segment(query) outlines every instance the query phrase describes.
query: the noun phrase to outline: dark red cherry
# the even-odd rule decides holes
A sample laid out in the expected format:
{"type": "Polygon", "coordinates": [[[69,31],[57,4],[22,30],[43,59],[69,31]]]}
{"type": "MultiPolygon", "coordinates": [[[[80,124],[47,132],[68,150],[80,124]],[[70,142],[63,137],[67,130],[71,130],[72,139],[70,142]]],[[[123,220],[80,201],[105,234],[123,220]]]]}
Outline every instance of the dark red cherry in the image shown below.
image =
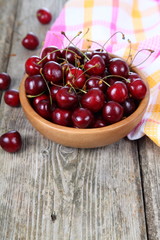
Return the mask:
{"type": "Polygon", "coordinates": [[[69,84],[75,88],[77,88],[82,89],[85,83],[86,79],[85,75],[82,69],[74,67],[75,68],[71,68],[68,73],[66,77],[66,83],[69,84]]]}
{"type": "Polygon", "coordinates": [[[105,92],[107,88],[107,86],[104,82],[100,76],[91,76],[88,80],[87,78],[86,85],[86,89],[97,88],[98,88],[102,91],[105,92]]]}
{"type": "Polygon", "coordinates": [[[57,103],[60,108],[69,109],[76,107],[78,103],[78,98],[76,94],[72,89],[73,88],[65,87],[61,87],[56,94],[56,99],[57,103]]]}
{"type": "Polygon", "coordinates": [[[54,85],[53,84],[50,88],[50,93],[53,101],[56,101],[56,95],[59,90],[62,86],[54,85]]]}
{"type": "Polygon", "coordinates": [[[42,68],[43,64],[39,61],[42,59],[37,56],[31,56],[33,57],[28,58],[25,63],[25,69],[26,73],[30,76],[40,74],[40,69],[42,68]]]}
{"type": "Polygon", "coordinates": [[[123,80],[117,77],[108,77],[110,78],[106,78],[105,80],[110,86],[114,84],[114,83],[118,81],[122,81],[123,80]]]}
{"type": "Polygon", "coordinates": [[[71,111],[66,109],[56,108],[52,113],[52,121],[55,123],[59,125],[66,126],[70,126],[71,124],[71,111]]]}
{"type": "Polygon", "coordinates": [[[129,72],[128,78],[129,82],[132,82],[136,80],[142,80],[138,73],[133,72],[129,72]]]}
{"type": "Polygon", "coordinates": [[[44,48],[42,52],[41,57],[43,60],[43,64],[50,61],[60,62],[61,60],[62,55],[60,50],[55,46],[51,46],[44,48]]]}
{"type": "Polygon", "coordinates": [[[17,90],[11,89],[13,90],[7,90],[4,95],[4,100],[6,104],[12,107],[17,107],[20,105],[19,92],[17,90]]]}
{"type": "Polygon", "coordinates": [[[30,32],[23,38],[22,43],[22,45],[26,48],[30,50],[33,50],[37,48],[39,44],[39,40],[38,38],[34,33],[30,32]]]}
{"type": "Polygon", "coordinates": [[[88,91],[88,92],[83,95],[81,99],[81,103],[83,107],[88,109],[93,112],[98,112],[103,107],[105,99],[104,93],[98,88],[93,88],[89,90],[88,91]]]}
{"type": "Polygon", "coordinates": [[[102,119],[95,119],[94,124],[93,123],[92,128],[99,128],[107,126],[106,125],[106,121],[102,119]]]}
{"type": "Polygon", "coordinates": [[[70,69],[76,67],[72,64],[68,63],[64,63],[60,66],[62,66],[63,76],[66,77],[70,70],[70,69]]]}
{"type": "Polygon", "coordinates": [[[134,81],[129,84],[128,83],[128,88],[130,93],[134,99],[136,99],[140,100],[144,98],[146,94],[147,90],[147,88],[145,84],[142,80],[136,80],[134,81]]]}
{"type": "Polygon", "coordinates": [[[52,119],[51,118],[52,109],[51,108],[50,101],[48,99],[44,99],[44,100],[39,101],[35,108],[36,112],[42,117],[48,120],[52,119]]]}
{"type": "Polygon", "coordinates": [[[46,63],[43,68],[43,71],[42,71],[46,80],[53,83],[59,83],[62,79],[63,75],[62,74],[62,68],[60,64],[54,61],[50,61],[46,63]]]}
{"type": "Polygon", "coordinates": [[[128,97],[128,90],[126,84],[122,82],[118,81],[117,80],[114,84],[107,88],[107,96],[109,100],[115,101],[119,103],[121,103],[125,101],[128,97]]]}
{"type": "Polygon", "coordinates": [[[39,22],[43,24],[47,24],[50,23],[51,19],[52,21],[52,15],[50,11],[46,8],[42,8],[38,10],[37,11],[36,15],[38,20],[39,20],[39,22]]]}
{"type": "Polygon", "coordinates": [[[14,130],[7,132],[2,135],[1,134],[0,141],[0,146],[6,151],[12,153],[16,152],[20,150],[22,145],[22,141],[20,133],[17,131],[14,130]]]}
{"type": "Polygon", "coordinates": [[[110,123],[115,123],[121,120],[123,116],[124,110],[122,106],[118,103],[113,101],[109,101],[109,102],[105,104],[103,108],[102,113],[104,120],[105,120],[110,123]]]}
{"type": "Polygon", "coordinates": [[[75,109],[72,115],[72,120],[74,127],[81,128],[85,128],[89,127],[89,126],[93,120],[94,119],[93,115],[90,110],[89,110],[85,108],[80,107],[80,108],[75,109]]]}
{"type": "Polygon", "coordinates": [[[35,97],[34,98],[32,103],[34,107],[35,108],[40,101],[45,100],[49,100],[49,95],[45,94],[42,94],[42,95],[35,97]]]}
{"type": "Polygon", "coordinates": [[[110,57],[108,53],[102,49],[97,49],[93,51],[92,56],[96,55],[100,55],[103,59],[106,65],[109,63],[110,57]]]}
{"type": "Polygon", "coordinates": [[[127,116],[131,115],[136,109],[136,105],[134,99],[132,98],[127,98],[122,104],[122,105],[124,109],[124,115],[127,116]]]}
{"type": "Polygon", "coordinates": [[[10,77],[7,73],[3,72],[1,73],[0,74],[0,90],[5,90],[9,88],[11,82],[11,78],[10,77]]]}
{"type": "Polygon", "coordinates": [[[45,82],[41,75],[33,75],[35,76],[30,76],[26,78],[25,83],[25,90],[27,95],[35,96],[40,94],[47,90],[47,87],[45,82]]]}
{"type": "Polygon", "coordinates": [[[75,66],[76,66],[76,65],[79,59],[79,63],[83,63],[82,62],[84,58],[84,57],[81,51],[77,48],[73,46],[70,46],[62,50],[62,58],[67,60],[67,61],[75,66]]]}
{"type": "Polygon", "coordinates": [[[104,74],[105,68],[105,63],[102,57],[98,55],[94,55],[93,57],[92,55],[92,58],[86,62],[85,61],[84,68],[86,70],[87,74],[92,75],[99,76],[104,74]]]}
{"type": "Polygon", "coordinates": [[[123,60],[119,58],[114,58],[110,59],[108,67],[108,70],[111,75],[116,75],[121,76],[125,78],[128,78],[129,72],[129,67],[127,63],[123,60]]]}

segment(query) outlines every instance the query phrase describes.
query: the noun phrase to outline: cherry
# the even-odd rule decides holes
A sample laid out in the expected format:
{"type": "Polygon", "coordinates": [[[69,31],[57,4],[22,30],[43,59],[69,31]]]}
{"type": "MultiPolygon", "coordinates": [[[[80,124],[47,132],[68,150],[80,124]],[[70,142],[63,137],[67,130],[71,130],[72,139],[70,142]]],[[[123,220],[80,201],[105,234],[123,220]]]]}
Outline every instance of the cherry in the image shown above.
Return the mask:
{"type": "Polygon", "coordinates": [[[93,122],[92,128],[96,128],[105,127],[106,125],[106,121],[100,118],[96,119],[95,118],[94,124],[93,122]]]}
{"type": "Polygon", "coordinates": [[[38,62],[42,59],[37,56],[32,56],[26,60],[25,65],[25,69],[26,73],[30,76],[40,74],[40,69],[42,68],[43,64],[38,62]]]}
{"type": "Polygon", "coordinates": [[[87,93],[83,95],[81,99],[81,103],[83,107],[88,109],[92,111],[93,112],[98,112],[103,107],[105,99],[104,93],[98,88],[91,88],[93,89],[89,89],[87,93]]]}
{"type": "Polygon", "coordinates": [[[47,90],[47,87],[45,82],[41,75],[33,75],[35,76],[30,76],[26,78],[25,83],[25,90],[28,95],[35,96],[40,94],[47,90]]]}
{"type": "Polygon", "coordinates": [[[131,115],[135,110],[136,109],[136,105],[134,99],[132,98],[127,98],[122,104],[122,105],[124,109],[124,115],[127,116],[131,115]]]}
{"type": "Polygon", "coordinates": [[[99,76],[103,74],[105,70],[105,63],[102,57],[98,55],[94,55],[93,57],[92,55],[92,58],[86,62],[85,61],[84,68],[87,72],[87,74],[91,75],[95,75],[95,76],[99,75],[99,76]]]}
{"type": "Polygon", "coordinates": [[[143,81],[139,79],[138,81],[138,79],[134,81],[129,84],[128,83],[128,87],[129,91],[133,98],[140,100],[144,98],[146,94],[147,90],[146,86],[143,81]]]}
{"type": "Polygon", "coordinates": [[[34,107],[35,108],[40,101],[45,100],[49,100],[49,96],[46,94],[42,94],[42,95],[35,97],[34,98],[32,103],[34,107]]]}
{"type": "Polygon", "coordinates": [[[68,72],[67,76],[66,77],[66,83],[69,84],[75,88],[77,88],[82,89],[85,83],[86,79],[85,75],[82,69],[74,67],[75,68],[71,68],[68,72]]]}
{"type": "Polygon", "coordinates": [[[48,99],[44,99],[40,101],[36,104],[36,105],[35,109],[38,114],[42,117],[48,120],[51,119],[51,108],[50,101],[48,99]]]}
{"type": "Polygon", "coordinates": [[[61,87],[56,94],[56,99],[57,103],[60,108],[69,109],[76,107],[78,103],[78,98],[75,92],[70,88],[66,86],[67,87],[61,87]]]}
{"type": "Polygon", "coordinates": [[[62,58],[66,59],[68,62],[74,65],[75,65],[75,63],[79,61],[79,63],[83,61],[84,57],[81,51],[77,48],[73,46],[70,46],[68,47],[64,49],[63,48],[62,54],[62,58]]]}
{"type": "Polygon", "coordinates": [[[4,95],[4,100],[6,104],[12,107],[17,107],[20,105],[19,92],[17,90],[11,89],[13,90],[7,90],[4,95]]]}
{"type": "Polygon", "coordinates": [[[44,65],[44,66],[42,71],[47,81],[54,83],[59,83],[62,79],[62,68],[60,64],[54,61],[50,61],[48,62],[44,65]]]}
{"type": "Polygon", "coordinates": [[[38,10],[37,11],[36,15],[38,20],[39,20],[39,22],[43,24],[47,24],[50,23],[51,19],[52,21],[52,15],[50,11],[46,8],[42,8],[38,10]]]}
{"type": "Polygon", "coordinates": [[[109,54],[105,51],[101,49],[97,49],[93,51],[92,56],[97,55],[101,56],[103,58],[106,65],[108,64],[110,59],[109,54]]]}
{"type": "Polygon", "coordinates": [[[11,78],[10,77],[7,73],[3,72],[1,73],[0,74],[0,90],[4,90],[8,89],[11,82],[11,78]]]}
{"type": "Polygon", "coordinates": [[[17,131],[14,130],[7,132],[2,135],[1,134],[0,141],[0,146],[6,151],[12,153],[16,152],[20,150],[22,145],[22,141],[20,133],[17,131]]]}
{"type": "Polygon", "coordinates": [[[54,85],[53,84],[50,88],[50,93],[53,101],[56,101],[56,95],[59,90],[62,86],[54,85]]]}
{"type": "Polygon", "coordinates": [[[94,118],[93,115],[90,110],[89,110],[85,108],[80,107],[76,109],[75,109],[72,115],[72,121],[74,125],[74,127],[81,128],[86,128],[90,125],[94,118]]]}
{"type": "Polygon", "coordinates": [[[62,55],[60,50],[55,46],[50,46],[45,48],[44,48],[42,52],[41,57],[43,59],[43,63],[45,63],[51,61],[60,62],[61,60],[62,55]]]}
{"type": "Polygon", "coordinates": [[[116,82],[118,81],[122,81],[123,80],[117,77],[108,77],[110,78],[106,78],[106,82],[111,86],[112,85],[116,82]]]}
{"type": "Polygon", "coordinates": [[[105,120],[110,123],[115,123],[121,120],[123,116],[124,110],[122,106],[118,103],[113,101],[108,101],[110,102],[107,102],[104,106],[102,110],[102,114],[104,119],[105,120]]]}
{"type": "Polygon", "coordinates": [[[64,126],[70,126],[71,124],[71,111],[66,109],[56,108],[52,113],[51,118],[52,116],[52,121],[57,124],[64,126]]]}
{"type": "Polygon", "coordinates": [[[22,39],[22,44],[26,49],[33,50],[37,48],[39,44],[39,40],[38,38],[34,33],[30,32],[22,39]]]}
{"type": "Polygon", "coordinates": [[[113,58],[111,59],[110,59],[108,67],[108,70],[111,75],[116,75],[121,76],[125,78],[128,78],[129,72],[129,67],[125,61],[119,58],[113,58]]]}
{"type": "Polygon", "coordinates": [[[98,88],[102,91],[105,92],[107,88],[107,86],[104,82],[104,80],[103,82],[100,76],[91,76],[88,80],[87,78],[86,84],[86,88],[89,89],[94,88],[98,88]]]}
{"type": "Polygon", "coordinates": [[[65,76],[66,77],[69,72],[70,69],[75,67],[73,64],[69,63],[64,63],[60,66],[62,66],[63,76],[65,76]]]}
{"type": "Polygon", "coordinates": [[[143,80],[141,78],[137,73],[133,72],[129,72],[128,78],[129,82],[132,82],[136,80],[143,80]]]}
{"type": "Polygon", "coordinates": [[[115,101],[119,103],[121,103],[125,101],[127,99],[128,95],[128,90],[126,84],[120,81],[116,81],[114,84],[109,87],[108,86],[107,93],[108,99],[111,100],[115,101]]]}

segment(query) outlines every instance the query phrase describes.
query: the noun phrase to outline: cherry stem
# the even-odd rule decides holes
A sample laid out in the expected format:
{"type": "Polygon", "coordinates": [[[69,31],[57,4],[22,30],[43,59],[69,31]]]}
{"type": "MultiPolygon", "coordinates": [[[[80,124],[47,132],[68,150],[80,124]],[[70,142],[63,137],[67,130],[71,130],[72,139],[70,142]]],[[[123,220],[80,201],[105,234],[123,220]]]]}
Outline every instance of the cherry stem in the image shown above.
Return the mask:
{"type": "Polygon", "coordinates": [[[40,73],[46,84],[49,94],[50,101],[51,107],[52,105],[52,101],[51,92],[48,84],[42,72],[43,69],[41,67],[40,72],[40,73]]]}
{"type": "Polygon", "coordinates": [[[40,60],[37,64],[39,64],[44,61],[47,57],[49,55],[55,52],[60,51],[60,49],[55,49],[57,50],[54,50],[46,54],[46,56],[40,60]]]}
{"type": "Polygon", "coordinates": [[[123,41],[125,38],[125,36],[123,32],[119,31],[118,31],[113,34],[111,36],[103,45],[103,49],[105,46],[115,35],[120,33],[122,36],[123,41]]]}
{"type": "Polygon", "coordinates": [[[132,67],[133,68],[138,66],[144,63],[151,55],[154,51],[155,50],[147,49],[142,49],[137,52],[132,60],[132,61],[129,66],[130,67],[132,67]],[[140,52],[142,52],[143,51],[149,51],[150,52],[148,56],[141,62],[135,66],[132,66],[133,63],[135,59],[140,52]]]}
{"type": "Polygon", "coordinates": [[[101,47],[101,49],[107,52],[103,45],[102,45],[95,41],[88,39],[86,40],[89,42],[91,42],[96,44],[101,47]]]}
{"type": "Polygon", "coordinates": [[[76,35],[76,36],[71,39],[73,40],[71,40],[67,37],[65,32],[63,31],[61,31],[61,34],[65,36],[69,42],[69,45],[72,44],[74,45],[73,42],[76,38],[82,34],[82,31],[79,31],[76,35]]]}
{"type": "MultiPolygon", "coordinates": [[[[103,80],[106,79],[111,78],[109,77],[120,78],[124,80],[129,83],[131,82],[127,79],[121,76],[117,75],[108,75],[104,77],[103,80]]],[[[109,84],[108,83],[108,85],[109,85],[109,84]]]]}
{"type": "Polygon", "coordinates": [[[45,92],[44,90],[42,93],[35,95],[27,95],[28,98],[33,98],[38,97],[44,94],[45,92]]]}
{"type": "Polygon", "coordinates": [[[87,32],[88,33],[90,29],[88,28],[87,30],[79,40],[76,44],[77,46],[81,40],[85,37],[86,34],[87,36],[87,32]]]}
{"type": "Polygon", "coordinates": [[[128,38],[129,48],[129,53],[127,58],[126,61],[127,63],[129,60],[130,57],[132,62],[132,58],[131,49],[132,49],[131,46],[131,42],[128,38]]]}

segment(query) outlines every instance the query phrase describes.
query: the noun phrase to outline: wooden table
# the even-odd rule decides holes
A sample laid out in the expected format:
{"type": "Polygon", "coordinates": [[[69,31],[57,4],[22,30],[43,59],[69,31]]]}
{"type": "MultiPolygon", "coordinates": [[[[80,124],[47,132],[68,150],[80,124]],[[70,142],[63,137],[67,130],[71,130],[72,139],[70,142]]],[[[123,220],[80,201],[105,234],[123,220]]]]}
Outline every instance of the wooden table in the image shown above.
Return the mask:
{"type": "MultiPolygon", "coordinates": [[[[21,108],[12,108],[6,105],[1,94],[0,120],[0,134],[12,129],[16,129],[21,133],[23,140],[23,146],[20,152],[12,154],[0,150],[0,240],[141,240],[160,240],[160,149],[145,136],[138,141],[131,141],[124,139],[112,145],[96,149],[73,149],[56,144],[42,137],[27,121],[21,108]],[[50,218],[52,214],[54,219],[50,218]]],[[[45,6],[52,10],[55,20],[62,8],[65,0],[35,0],[31,1],[23,0],[0,0],[0,71],[8,72],[12,77],[11,88],[18,89],[19,85],[24,73],[24,64],[27,58],[33,55],[39,55],[46,32],[51,25],[42,25],[35,19],[35,13],[38,8],[45,6]],[[39,37],[41,44],[37,50],[31,51],[24,49],[21,44],[21,40],[29,30],[36,33],[39,37]]]]}

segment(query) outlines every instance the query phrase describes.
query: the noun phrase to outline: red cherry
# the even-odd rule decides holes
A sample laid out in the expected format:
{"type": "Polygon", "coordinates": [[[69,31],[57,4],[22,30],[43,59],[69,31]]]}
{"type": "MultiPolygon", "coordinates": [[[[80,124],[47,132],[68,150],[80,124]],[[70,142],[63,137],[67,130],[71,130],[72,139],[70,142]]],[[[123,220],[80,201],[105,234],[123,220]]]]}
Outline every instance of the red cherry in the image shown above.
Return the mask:
{"type": "Polygon", "coordinates": [[[97,55],[101,56],[103,59],[106,65],[109,63],[110,58],[109,54],[105,51],[101,49],[97,49],[93,51],[92,56],[97,55]]]}
{"type": "Polygon", "coordinates": [[[48,99],[44,99],[44,100],[39,101],[35,108],[36,112],[42,117],[48,120],[51,119],[51,108],[50,101],[48,99]]]}
{"type": "Polygon", "coordinates": [[[18,91],[13,89],[14,90],[7,90],[4,95],[4,100],[6,104],[12,107],[18,107],[20,104],[19,93],[18,91]]]}
{"type": "Polygon", "coordinates": [[[129,67],[127,63],[123,60],[119,58],[114,58],[110,59],[108,67],[108,70],[111,75],[116,75],[121,76],[125,78],[127,78],[129,74],[129,67]]]}
{"type": "Polygon", "coordinates": [[[122,104],[122,105],[124,109],[124,115],[127,116],[131,115],[136,109],[136,105],[134,99],[132,98],[127,98],[122,104]]]}
{"type": "Polygon", "coordinates": [[[82,62],[84,58],[84,57],[81,51],[77,48],[73,46],[70,46],[68,47],[64,49],[63,48],[62,54],[62,58],[66,59],[67,61],[68,62],[74,65],[75,65],[76,61],[77,63],[79,59],[79,62],[82,62]]]}
{"type": "Polygon", "coordinates": [[[54,85],[53,84],[50,88],[50,93],[53,101],[56,101],[56,95],[59,90],[62,86],[54,85]]]}
{"type": "Polygon", "coordinates": [[[28,95],[35,96],[40,94],[47,90],[47,87],[45,82],[41,75],[33,75],[35,76],[30,76],[26,78],[25,83],[25,90],[28,95]]]}
{"type": "Polygon", "coordinates": [[[40,69],[42,68],[43,64],[38,62],[42,59],[36,56],[31,56],[33,57],[28,58],[25,63],[25,69],[26,73],[30,76],[40,74],[40,69]]]}
{"type": "Polygon", "coordinates": [[[129,82],[132,82],[136,80],[143,80],[141,78],[137,73],[133,72],[129,72],[128,78],[129,82]]]}
{"type": "Polygon", "coordinates": [[[22,140],[19,132],[17,131],[12,130],[12,131],[7,132],[2,135],[1,134],[0,141],[0,146],[6,151],[12,153],[16,152],[20,150],[22,145],[22,140]]]}
{"type": "Polygon", "coordinates": [[[129,91],[133,98],[140,100],[144,98],[146,94],[147,90],[145,83],[141,80],[136,80],[134,81],[129,84],[128,83],[128,87],[129,91]]]}
{"type": "Polygon", "coordinates": [[[42,95],[35,97],[34,98],[32,103],[34,107],[35,109],[37,105],[40,101],[45,100],[49,100],[49,95],[43,94],[42,95]]]}
{"type": "Polygon", "coordinates": [[[97,112],[102,109],[103,105],[104,105],[105,97],[102,91],[98,88],[94,88],[90,89],[87,93],[83,95],[81,99],[81,103],[83,107],[88,109],[93,112],[97,112]]]}
{"type": "Polygon", "coordinates": [[[59,83],[62,79],[63,75],[62,77],[62,68],[60,64],[54,61],[50,61],[48,62],[47,62],[44,66],[42,71],[47,81],[54,83],[59,83]]]}
{"type": "Polygon", "coordinates": [[[39,44],[39,40],[38,37],[33,33],[31,32],[29,33],[24,37],[22,41],[22,45],[26,48],[30,50],[33,50],[37,48],[39,44]]]}
{"type": "Polygon", "coordinates": [[[52,19],[52,15],[50,11],[46,8],[42,8],[38,10],[36,14],[37,18],[38,19],[40,23],[45,24],[51,23],[50,22],[52,19]]]}
{"type": "Polygon", "coordinates": [[[81,128],[86,128],[90,125],[94,118],[93,115],[90,110],[89,110],[85,108],[80,107],[80,108],[75,109],[72,115],[72,121],[74,125],[74,127],[81,128]]]}
{"type": "Polygon", "coordinates": [[[61,87],[56,94],[56,99],[57,103],[60,108],[69,109],[76,107],[78,103],[78,98],[76,94],[71,88],[67,87],[61,87]]]}
{"type": "Polygon", "coordinates": [[[95,75],[95,76],[99,75],[100,76],[101,74],[102,76],[105,70],[105,64],[104,60],[101,56],[97,55],[93,55],[95,56],[92,56],[92,58],[86,62],[85,61],[84,68],[87,72],[87,74],[91,75],[95,75]]]}
{"type": "Polygon", "coordinates": [[[71,68],[68,72],[67,76],[66,77],[66,83],[70,83],[72,87],[73,86],[75,88],[77,88],[82,89],[85,83],[86,79],[84,72],[79,68],[73,67],[75,68],[71,68]]]}
{"type": "Polygon", "coordinates": [[[107,88],[107,86],[104,82],[104,80],[103,82],[100,76],[91,76],[88,80],[87,78],[86,84],[86,88],[89,89],[94,88],[98,88],[102,91],[105,92],[107,88]]]}
{"type": "Polygon", "coordinates": [[[51,46],[44,48],[42,52],[41,57],[43,60],[43,64],[50,61],[60,62],[61,60],[62,55],[60,50],[55,46],[51,46]]]}
{"type": "Polygon", "coordinates": [[[107,95],[110,101],[111,100],[116,101],[116,102],[121,103],[125,101],[127,99],[128,95],[128,90],[126,84],[122,82],[118,81],[117,80],[114,84],[109,87],[108,87],[107,91],[107,95]]]}
{"type": "Polygon", "coordinates": [[[99,119],[95,119],[94,124],[93,122],[92,128],[96,128],[105,127],[106,125],[106,121],[100,118],[101,119],[97,118],[99,119]]]}
{"type": "Polygon", "coordinates": [[[3,72],[1,73],[0,74],[0,90],[4,90],[8,89],[11,81],[11,78],[10,77],[7,73],[3,72]]]}
{"type": "Polygon", "coordinates": [[[66,109],[64,109],[56,108],[52,113],[52,121],[55,123],[59,125],[66,126],[70,126],[71,124],[71,111],[66,109]]]}
{"type": "Polygon", "coordinates": [[[123,107],[118,103],[113,101],[110,101],[104,105],[102,112],[103,117],[106,121],[110,123],[114,123],[120,121],[122,119],[124,111],[123,107]]]}

